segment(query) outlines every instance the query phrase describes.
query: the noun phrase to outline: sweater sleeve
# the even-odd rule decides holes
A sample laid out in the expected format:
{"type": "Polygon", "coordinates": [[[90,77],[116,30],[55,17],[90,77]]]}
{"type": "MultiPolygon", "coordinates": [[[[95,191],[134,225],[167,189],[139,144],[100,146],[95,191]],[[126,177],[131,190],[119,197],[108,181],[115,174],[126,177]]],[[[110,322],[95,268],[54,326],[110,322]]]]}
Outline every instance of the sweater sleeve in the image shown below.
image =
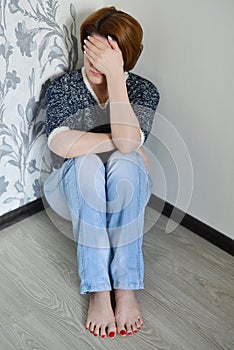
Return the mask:
{"type": "Polygon", "coordinates": [[[63,126],[67,126],[66,122],[71,114],[71,108],[69,104],[69,88],[67,80],[65,76],[63,76],[53,80],[50,84],[46,92],[46,102],[47,104],[45,120],[45,131],[48,138],[52,131],[63,126]]]}
{"type": "Polygon", "coordinates": [[[139,121],[141,129],[144,135],[144,142],[146,141],[151,131],[156,110],[160,99],[160,95],[157,88],[153,83],[146,79],[142,78],[138,76],[135,76],[135,81],[133,85],[130,100],[133,109],[139,121]]]}

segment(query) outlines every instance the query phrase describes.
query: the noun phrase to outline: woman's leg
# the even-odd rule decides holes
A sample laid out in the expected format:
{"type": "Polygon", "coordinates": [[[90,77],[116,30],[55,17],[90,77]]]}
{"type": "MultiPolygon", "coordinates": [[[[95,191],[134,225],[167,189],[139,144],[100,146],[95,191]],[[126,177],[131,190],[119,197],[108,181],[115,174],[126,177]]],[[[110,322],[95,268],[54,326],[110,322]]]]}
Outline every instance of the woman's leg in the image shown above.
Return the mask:
{"type": "Polygon", "coordinates": [[[143,289],[144,265],[142,250],[143,233],[144,225],[144,214],[146,205],[148,201],[152,185],[149,176],[146,172],[143,158],[136,152],[125,154],[116,151],[110,158],[106,166],[107,180],[107,210],[108,232],[113,255],[110,267],[110,271],[114,289],[143,289]]]}
{"type": "Polygon", "coordinates": [[[108,236],[106,229],[106,205],[105,182],[105,168],[99,157],[93,154],[78,157],[68,160],[63,172],[63,191],[71,212],[74,236],[75,241],[77,248],[77,256],[79,264],[80,288],[81,295],[89,292],[105,290],[112,290],[109,278],[108,269],[110,261],[110,248],[108,236]]]}
{"type": "Polygon", "coordinates": [[[64,166],[63,173],[62,190],[67,201],[71,212],[74,236],[77,248],[77,256],[79,269],[80,283],[80,290],[81,294],[90,293],[90,300],[86,327],[92,333],[105,337],[107,327],[109,334],[116,331],[114,314],[111,306],[110,295],[111,285],[109,277],[110,251],[109,239],[106,229],[106,201],[105,178],[105,169],[103,164],[99,157],[93,154],[87,155],[68,160],[64,166]]]}
{"type": "Polygon", "coordinates": [[[143,322],[141,318],[139,308],[137,304],[133,290],[143,289],[144,265],[142,248],[144,221],[144,211],[150,195],[152,187],[152,183],[150,178],[146,171],[143,159],[137,152],[133,152],[125,154],[116,151],[110,158],[106,166],[107,180],[107,211],[108,231],[113,255],[110,267],[110,271],[113,287],[115,289],[116,303],[116,310],[115,314],[119,333],[124,330],[128,333],[135,331],[140,327],[143,322]]]}

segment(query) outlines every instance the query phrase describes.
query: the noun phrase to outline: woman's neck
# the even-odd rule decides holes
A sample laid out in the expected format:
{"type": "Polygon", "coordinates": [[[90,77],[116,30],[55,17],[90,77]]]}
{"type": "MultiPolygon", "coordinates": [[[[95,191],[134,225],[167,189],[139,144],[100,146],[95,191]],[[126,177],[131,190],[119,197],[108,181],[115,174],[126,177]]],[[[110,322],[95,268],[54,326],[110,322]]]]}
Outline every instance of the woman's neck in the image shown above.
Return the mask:
{"type": "Polygon", "coordinates": [[[90,84],[100,103],[101,104],[105,104],[108,98],[108,93],[107,84],[105,83],[101,84],[97,84],[99,85],[94,84],[90,84]]]}

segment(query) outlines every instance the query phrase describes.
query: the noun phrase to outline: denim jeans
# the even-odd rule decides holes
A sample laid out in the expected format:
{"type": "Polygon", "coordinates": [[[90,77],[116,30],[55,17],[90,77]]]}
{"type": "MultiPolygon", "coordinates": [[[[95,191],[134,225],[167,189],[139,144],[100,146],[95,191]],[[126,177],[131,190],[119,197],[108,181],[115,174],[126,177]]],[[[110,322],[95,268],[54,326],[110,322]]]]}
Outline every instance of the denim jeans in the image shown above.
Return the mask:
{"type": "Polygon", "coordinates": [[[90,292],[117,289],[144,289],[144,264],[142,247],[144,224],[144,211],[152,190],[152,182],[150,176],[146,171],[143,157],[135,151],[127,154],[115,150],[105,164],[97,154],[88,154],[67,160],[62,167],[60,189],[66,200],[71,213],[74,237],[76,245],[81,295],[90,292]]]}

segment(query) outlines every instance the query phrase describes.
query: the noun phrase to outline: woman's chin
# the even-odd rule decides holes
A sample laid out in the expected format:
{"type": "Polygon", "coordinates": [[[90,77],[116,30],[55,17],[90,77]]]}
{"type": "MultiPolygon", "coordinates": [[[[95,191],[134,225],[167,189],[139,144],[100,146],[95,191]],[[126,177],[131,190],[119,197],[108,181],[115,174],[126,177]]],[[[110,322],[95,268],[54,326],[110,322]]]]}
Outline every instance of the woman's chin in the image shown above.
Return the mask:
{"type": "Polygon", "coordinates": [[[105,81],[105,76],[103,74],[99,73],[95,74],[97,73],[90,73],[89,75],[88,73],[88,78],[89,82],[96,85],[103,84],[105,81]]]}

